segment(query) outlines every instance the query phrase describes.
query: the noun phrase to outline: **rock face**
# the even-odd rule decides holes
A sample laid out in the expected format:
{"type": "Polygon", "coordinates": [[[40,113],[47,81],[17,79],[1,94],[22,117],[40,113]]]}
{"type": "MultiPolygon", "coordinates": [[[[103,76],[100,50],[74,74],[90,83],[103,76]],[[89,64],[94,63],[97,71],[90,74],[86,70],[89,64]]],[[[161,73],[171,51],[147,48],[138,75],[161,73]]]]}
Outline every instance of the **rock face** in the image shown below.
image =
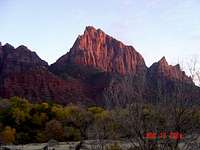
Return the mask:
{"type": "Polygon", "coordinates": [[[11,73],[26,71],[31,68],[35,67],[39,67],[48,68],[48,64],[44,61],[39,58],[36,53],[31,51],[26,47],[22,45],[15,49],[14,47],[9,44],[5,44],[4,46],[1,46],[0,51],[0,76],[5,76],[11,73]]]}
{"type": "Polygon", "coordinates": [[[168,64],[164,56],[161,60],[155,63],[148,69],[147,78],[147,87],[146,91],[147,95],[146,94],[146,99],[150,99],[153,101],[158,101],[162,100],[171,101],[175,99],[182,100],[191,100],[191,101],[199,99],[198,96],[200,95],[199,90],[199,88],[195,86],[191,78],[186,75],[184,71],[181,70],[179,65],[177,65],[173,66],[168,64]]]}
{"type": "Polygon", "coordinates": [[[149,72],[150,76],[154,77],[155,78],[161,78],[163,77],[170,80],[178,81],[190,84],[193,84],[193,82],[191,78],[186,75],[184,71],[181,70],[179,64],[174,66],[170,65],[169,66],[164,56],[161,60],[155,63],[149,68],[149,72]]]}
{"type": "Polygon", "coordinates": [[[96,68],[97,68],[103,71],[110,72],[118,73],[122,75],[130,74],[130,73],[134,74],[141,69],[145,70],[146,66],[145,63],[141,55],[131,46],[127,46],[125,45],[121,42],[104,33],[103,31],[99,29],[97,30],[93,27],[88,26],[85,30],[84,34],[78,37],[75,42],[73,46],[70,50],[70,52],[65,55],[58,60],[55,65],[61,65],[67,63],[71,63],[90,66],[96,68]]]}
{"type": "Polygon", "coordinates": [[[36,53],[31,51],[25,46],[20,46],[16,49],[9,44],[4,45],[0,47],[0,77],[1,75],[0,82],[0,97],[8,98],[14,96],[18,96],[26,98],[33,101],[46,101],[53,100],[62,104],[65,104],[71,102],[79,102],[84,99],[86,103],[89,96],[86,96],[87,91],[87,86],[80,82],[74,79],[68,80],[63,80],[55,75],[48,71],[48,64],[44,61],[39,58],[36,53]]]}
{"type": "Polygon", "coordinates": [[[6,77],[3,82],[3,86],[0,91],[0,95],[3,97],[10,98],[8,97],[18,96],[23,97],[35,102],[48,101],[52,101],[57,102],[61,104],[64,104],[72,102],[75,103],[87,103],[89,95],[86,96],[87,90],[87,86],[86,86],[82,83],[76,80],[63,80],[44,69],[39,68],[41,69],[36,68],[38,69],[32,69],[27,72],[16,73],[6,77]]]}
{"type": "Polygon", "coordinates": [[[0,42],[0,97],[7,98],[14,96],[18,96],[26,98],[33,101],[55,101],[62,104],[75,103],[79,103],[89,105],[95,104],[110,107],[117,105],[124,106],[135,101],[145,100],[154,102],[164,100],[169,101],[174,99],[183,100],[200,101],[200,88],[195,86],[191,78],[189,77],[181,70],[179,65],[173,66],[168,64],[164,57],[159,61],[155,63],[149,68],[146,67],[144,60],[140,54],[131,46],[126,46],[121,42],[104,33],[102,30],[90,26],[85,29],[84,34],[78,37],[69,52],[58,59],[55,63],[50,66],[44,61],[39,58],[36,53],[31,51],[26,46],[20,46],[16,49],[12,46],[8,44],[2,46],[0,42]]]}

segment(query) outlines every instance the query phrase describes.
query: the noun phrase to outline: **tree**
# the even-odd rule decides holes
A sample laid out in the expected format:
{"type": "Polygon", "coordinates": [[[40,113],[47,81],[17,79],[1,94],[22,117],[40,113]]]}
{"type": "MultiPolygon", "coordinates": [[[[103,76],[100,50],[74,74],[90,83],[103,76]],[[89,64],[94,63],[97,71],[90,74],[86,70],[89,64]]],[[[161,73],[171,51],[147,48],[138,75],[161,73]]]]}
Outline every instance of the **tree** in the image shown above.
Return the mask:
{"type": "Polygon", "coordinates": [[[45,132],[48,138],[49,139],[53,139],[63,141],[64,134],[64,130],[62,125],[60,121],[54,120],[50,120],[52,121],[47,122],[45,128],[45,132]]]}
{"type": "Polygon", "coordinates": [[[85,139],[87,139],[87,130],[91,124],[92,120],[92,117],[90,112],[86,111],[87,110],[83,108],[80,106],[70,105],[64,108],[65,114],[65,121],[64,121],[66,126],[70,127],[70,126],[74,128],[79,130],[81,136],[80,137],[80,146],[78,147],[81,147],[85,139]]]}
{"type": "Polygon", "coordinates": [[[71,127],[65,126],[64,129],[64,138],[68,141],[80,141],[81,139],[81,134],[79,130],[80,129],[74,128],[76,127],[71,127]]]}
{"type": "Polygon", "coordinates": [[[64,108],[60,105],[54,105],[53,107],[52,105],[51,112],[53,113],[53,117],[54,117],[58,120],[64,120],[65,116],[64,108]]]}
{"type": "Polygon", "coordinates": [[[106,144],[105,140],[109,139],[116,140],[117,136],[117,127],[118,127],[114,120],[113,120],[110,112],[109,111],[103,110],[98,108],[94,110],[102,110],[100,111],[92,111],[96,113],[92,114],[94,115],[94,120],[92,128],[93,136],[91,137],[97,141],[96,149],[104,150],[106,145],[106,144]]]}
{"type": "Polygon", "coordinates": [[[152,132],[157,133],[159,129],[156,123],[157,123],[155,116],[156,113],[155,112],[151,106],[152,105],[145,105],[141,103],[133,103],[124,109],[122,108],[117,108],[113,113],[113,118],[115,121],[115,122],[119,123],[120,129],[121,131],[118,133],[123,133],[123,137],[124,135],[130,142],[134,148],[138,147],[141,150],[149,150],[157,147],[156,146],[157,141],[155,140],[149,140],[145,138],[145,134],[148,132],[152,132]]]}
{"type": "Polygon", "coordinates": [[[46,133],[43,131],[39,131],[41,130],[37,131],[36,140],[36,142],[42,143],[47,141],[46,133]]]}
{"type": "Polygon", "coordinates": [[[30,136],[30,132],[26,132],[18,131],[16,134],[16,142],[14,143],[19,144],[23,144],[30,143],[33,139],[34,138],[30,136]]]}
{"type": "Polygon", "coordinates": [[[10,112],[12,116],[12,117],[15,121],[16,124],[19,125],[24,122],[28,119],[30,118],[30,114],[29,114],[31,109],[31,105],[28,101],[24,99],[20,99],[19,97],[14,97],[10,99],[12,107],[11,108],[10,112]]]}
{"type": "Polygon", "coordinates": [[[15,129],[8,126],[7,125],[1,133],[1,138],[4,144],[9,144],[14,142],[15,140],[16,130],[15,129]]]}
{"type": "Polygon", "coordinates": [[[37,112],[34,114],[33,115],[31,118],[31,122],[35,125],[41,127],[42,127],[43,123],[44,125],[45,123],[48,119],[48,117],[46,113],[39,113],[37,112]]]}
{"type": "Polygon", "coordinates": [[[189,61],[188,63],[187,61],[187,69],[189,72],[189,74],[192,79],[196,84],[196,85],[200,86],[200,68],[199,64],[200,66],[198,59],[198,57],[194,56],[190,58],[189,61]]]}

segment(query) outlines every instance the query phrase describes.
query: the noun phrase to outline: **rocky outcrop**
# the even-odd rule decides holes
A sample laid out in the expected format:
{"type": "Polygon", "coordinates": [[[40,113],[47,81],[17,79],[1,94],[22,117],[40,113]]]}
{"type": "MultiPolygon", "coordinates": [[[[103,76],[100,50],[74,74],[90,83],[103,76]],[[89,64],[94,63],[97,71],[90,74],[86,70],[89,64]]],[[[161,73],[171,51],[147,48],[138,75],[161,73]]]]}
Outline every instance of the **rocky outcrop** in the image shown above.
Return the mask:
{"type": "Polygon", "coordinates": [[[148,69],[149,71],[149,75],[152,77],[157,78],[155,79],[161,78],[165,78],[169,80],[179,81],[182,82],[190,84],[193,84],[193,82],[191,78],[186,75],[184,71],[182,71],[179,64],[175,65],[176,66],[169,65],[164,56],[161,60],[155,63],[148,69]]]}
{"type": "Polygon", "coordinates": [[[87,85],[77,80],[73,79],[68,80],[64,80],[48,71],[48,65],[45,61],[41,60],[35,52],[30,51],[27,47],[23,46],[19,46],[16,50],[12,45],[8,44],[3,45],[5,46],[0,46],[0,74],[1,78],[0,79],[0,97],[7,98],[14,96],[18,96],[26,98],[32,101],[54,101],[59,103],[64,104],[72,102],[76,103],[80,102],[85,104],[88,100],[89,95],[87,95],[89,91],[87,85]]]}
{"type": "Polygon", "coordinates": [[[146,69],[146,66],[144,61],[141,55],[131,46],[127,46],[125,45],[121,42],[104,33],[103,31],[99,29],[95,29],[94,27],[88,26],[85,30],[84,34],[78,37],[75,42],[73,46],[70,50],[70,52],[63,56],[53,65],[54,67],[62,65],[67,63],[71,63],[89,66],[99,69],[106,72],[111,72],[118,73],[122,75],[130,74],[134,74],[138,71],[143,70],[142,71],[146,69]]]}
{"type": "Polygon", "coordinates": [[[196,101],[200,95],[200,89],[194,85],[194,84],[191,78],[186,75],[184,71],[182,71],[179,65],[180,64],[173,66],[168,64],[164,56],[162,59],[155,63],[148,69],[147,78],[147,85],[145,94],[146,94],[145,98],[155,102],[156,100],[157,102],[162,101],[183,100],[185,100],[196,101]]]}
{"type": "Polygon", "coordinates": [[[1,46],[0,51],[0,76],[6,76],[10,73],[12,74],[16,72],[18,73],[21,72],[29,70],[31,68],[39,67],[40,68],[48,68],[48,64],[44,61],[40,59],[36,53],[31,51],[25,46],[22,45],[18,47],[15,49],[12,45],[8,44],[3,45],[5,46],[1,46]]]}

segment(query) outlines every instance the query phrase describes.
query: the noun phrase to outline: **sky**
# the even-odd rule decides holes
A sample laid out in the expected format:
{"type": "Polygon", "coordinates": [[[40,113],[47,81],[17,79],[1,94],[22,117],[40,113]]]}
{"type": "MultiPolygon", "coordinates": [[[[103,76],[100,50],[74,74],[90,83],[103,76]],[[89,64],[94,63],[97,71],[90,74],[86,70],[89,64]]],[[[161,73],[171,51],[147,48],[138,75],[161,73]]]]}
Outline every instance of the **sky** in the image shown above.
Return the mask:
{"type": "Polygon", "coordinates": [[[33,51],[36,51],[39,56],[50,64],[56,61],[61,56],[68,52],[79,35],[82,34],[86,26],[93,26],[101,29],[108,34],[128,45],[132,45],[136,50],[142,54],[148,67],[149,65],[165,56],[170,65],[187,60],[188,57],[200,55],[200,0],[97,0],[44,0],[0,0],[0,40],[2,44],[9,43],[16,47],[20,45],[25,45],[33,51]]]}

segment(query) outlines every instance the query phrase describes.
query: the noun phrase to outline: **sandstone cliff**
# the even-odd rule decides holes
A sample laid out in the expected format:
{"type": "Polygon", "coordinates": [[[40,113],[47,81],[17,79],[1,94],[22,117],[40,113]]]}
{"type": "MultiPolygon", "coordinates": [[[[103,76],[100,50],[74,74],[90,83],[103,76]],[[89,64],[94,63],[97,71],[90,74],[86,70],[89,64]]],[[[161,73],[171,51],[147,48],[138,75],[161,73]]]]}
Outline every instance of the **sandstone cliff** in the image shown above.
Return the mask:
{"type": "Polygon", "coordinates": [[[61,65],[67,63],[71,63],[89,66],[102,70],[102,71],[118,73],[122,75],[131,74],[129,73],[134,74],[138,72],[140,70],[144,70],[146,67],[145,63],[141,55],[131,46],[127,46],[125,45],[121,42],[104,33],[103,31],[99,29],[95,29],[94,27],[88,26],[85,30],[83,35],[79,36],[76,40],[73,46],[70,50],[70,52],[60,58],[54,65],[61,65]]]}

